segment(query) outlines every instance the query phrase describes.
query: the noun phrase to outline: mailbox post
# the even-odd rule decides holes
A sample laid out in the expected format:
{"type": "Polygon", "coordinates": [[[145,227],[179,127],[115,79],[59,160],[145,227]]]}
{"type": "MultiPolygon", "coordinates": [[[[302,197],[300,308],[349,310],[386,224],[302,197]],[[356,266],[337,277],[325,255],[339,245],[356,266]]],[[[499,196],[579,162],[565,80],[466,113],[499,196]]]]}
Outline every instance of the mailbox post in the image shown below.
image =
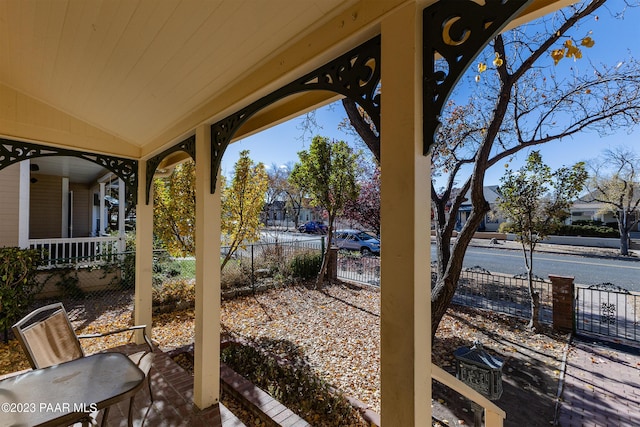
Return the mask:
{"type": "MultiPolygon", "coordinates": [[[[503,392],[502,383],[502,372],[503,360],[484,351],[482,344],[476,340],[472,348],[462,347],[459,348],[453,353],[456,360],[456,377],[469,386],[491,400],[495,400],[499,399],[503,392]]],[[[474,412],[474,423],[476,427],[480,427],[482,423],[483,408],[472,402],[472,408],[474,412]]]]}

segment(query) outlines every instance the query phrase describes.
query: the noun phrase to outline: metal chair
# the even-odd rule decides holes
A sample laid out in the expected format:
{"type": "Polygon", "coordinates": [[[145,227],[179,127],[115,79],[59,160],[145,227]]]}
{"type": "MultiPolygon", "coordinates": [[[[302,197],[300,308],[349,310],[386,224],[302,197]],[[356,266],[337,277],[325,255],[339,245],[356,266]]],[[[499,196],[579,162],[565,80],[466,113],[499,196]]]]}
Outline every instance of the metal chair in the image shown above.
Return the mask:
{"type": "MultiPolygon", "coordinates": [[[[131,331],[142,330],[144,339],[149,349],[128,356],[144,373],[147,380],[151,401],[153,401],[153,395],[149,375],[153,359],[153,346],[145,331],[146,325],[139,325],[98,334],[76,335],[62,303],[54,303],[35,310],[13,325],[12,329],[24,351],[33,369],[39,369],[77,359],[85,356],[79,340],[86,338],[96,338],[131,331]]],[[[130,400],[130,406],[128,416],[129,425],[132,425],[133,407],[134,396],[130,400]]],[[[109,408],[105,408],[102,420],[102,425],[106,425],[109,408]]]]}

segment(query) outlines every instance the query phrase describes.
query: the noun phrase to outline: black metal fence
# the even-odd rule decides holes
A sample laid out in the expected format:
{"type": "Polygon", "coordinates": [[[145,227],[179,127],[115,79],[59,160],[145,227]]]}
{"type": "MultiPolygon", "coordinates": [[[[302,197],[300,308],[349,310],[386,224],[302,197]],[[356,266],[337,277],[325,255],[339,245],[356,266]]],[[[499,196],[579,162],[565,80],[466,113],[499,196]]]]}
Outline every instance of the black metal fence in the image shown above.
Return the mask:
{"type": "MultiPolygon", "coordinates": [[[[131,322],[134,305],[135,267],[135,254],[131,252],[111,255],[109,262],[92,260],[82,257],[49,260],[36,276],[41,288],[32,304],[26,309],[24,314],[33,309],[54,302],[63,303],[75,328],[80,331],[87,327],[98,328],[102,325],[115,325],[124,326],[131,322]]],[[[239,249],[230,259],[221,274],[223,292],[239,290],[252,292],[261,286],[270,286],[287,283],[302,278],[315,277],[319,270],[324,246],[321,238],[310,240],[248,244],[239,249]]],[[[176,309],[192,307],[195,301],[195,284],[196,266],[194,257],[178,258],[171,257],[166,251],[156,250],[153,255],[153,310],[176,309]]],[[[220,260],[228,253],[229,248],[222,247],[220,260]]]]}
{"type": "Polygon", "coordinates": [[[576,313],[575,322],[577,333],[593,334],[633,341],[640,341],[640,293],[634,293],[610,284],[588,286],[576,286],[576,313]]]}
{"type": "MultiPolygon", "coordinates": [[[[453,302],[457,304],[485,309],[526,318],[531,317],[531,302],[527,278],[517,277],[496,273],[492,273],[480,267],[463,270],[453,302]]],[[[353,253],[340,251],[338,257],[338,275],[339,279],[380,286],[380,258],[376,256],[364,256],[353,253]]],[[[533,284],[535,291],[540,295],[540,321],[547,323],[552,323],[552,293],[551,282],[540,278],[534,278],[533,284]]]]}
{"type": "Polygon", "coordinates": [[[338,260],[337,277],[342,280],[345,280],[368,284],[376,286],[380,286],[380,260],[379,256],[369,255],[362,255],[356,252],[346,251],[338,251],[338,260]]]}
{"type": "MultiPolygon", "coordinates": [[[[133,253],[124,253],[113,257],[111,262],[87,264],[82,257],[76,260],[65,258],[63,267],[42,269],[38,277],[43,286],[33,306],[40,306],[52,301],[63,301],[75,325],[79,327],[133,311],[134,295],[135,258],[133,253]]],[[[222,272],[222,291],[254,291],[259,287],[283,284],[299,278],[313,278],[318,272],[324,246],[323,239],[262,243],[247,245],[239,249],[229,261],[222,272]]],[[[640,293],[632,293],[609,284],[588,287],[576,285],[575,322],[578,332],[636,341],[640,341],[640,293]]],[[[529,318],[531,311],[530,297],[526,278],[489,272],[479,267],[463,270],[453,303],[529,318]]],[[[164,251],[154,251],[153,278],[153,306],[180,307],[191,306],[195,298],[195,258],[174,258],[164,251]]],[[[338,278],[380,287],[380,258],[341,250],[338,254],[338,278]]],[[[540,322],[552,323],[552,283],[536,277],[534,287],[540,296],[540,322]]],[[[222,247],[221,260],[228,252],[228,248],[222,247]]]]}
{"type": "MultiPolygon", "coordinates": [[[[485,309],[530,319],[531,313],[531,300],[527,277],[516,276],[516,277],[503,274],[493,273],[479,267],[464,269],[461,275],[453,302],[457,304],[485,309]]],[[[540,312],[539,321],[547,323],[552,323],[552,291],[551,282],[540,278],[534,278],[533,287],[540,297],[540,312]]]]}
{"type": "MultiPolygon", "coordinates": [[[[268,285],[274,282],[284,282],[294,277],[301,278],[308,278],[315,277],[319,271],[324,249],[324,239],[318,238],[309,240],[277,241],[249,244],[238,249],[223,269],[221,280],[223,290],[228,289],[248,287],[254,288],[261,285],[268,285]]],[[[221,247],[221,258],[225,257],[229,251],[229,247],[221,247]]]]}
{"type": "MultiPolygon", "coordinates": [[[[59,298],[70,298],[83,299],[91,295],[107,293],[116,293],[134,288],[135,270],[135,252],[111,254],[108,260],[97,260],[86,257],[68,257],[50,260],[40,271],[37,279],[43,287],[38,295],[38,299],[59,298]]],[[[284,280],[299,273],[310,262],[318,263],[317,258],[322,255],[324,244],[322,238],[312,240],[248,244],[240,247],[229,260],[222,272],[222,280],[223,288],[245,287],[252,286],[265,279],[284,280]]],[[[153,284],[156,289],[174,281],[189,282],[195,280],[195,257],[178,258],[170,256],[165,250],[154,250],[153,259],[153,284]]],[[[222,247],[220,256],[222,260],[229,251],[229,247],[222,247]]]]}

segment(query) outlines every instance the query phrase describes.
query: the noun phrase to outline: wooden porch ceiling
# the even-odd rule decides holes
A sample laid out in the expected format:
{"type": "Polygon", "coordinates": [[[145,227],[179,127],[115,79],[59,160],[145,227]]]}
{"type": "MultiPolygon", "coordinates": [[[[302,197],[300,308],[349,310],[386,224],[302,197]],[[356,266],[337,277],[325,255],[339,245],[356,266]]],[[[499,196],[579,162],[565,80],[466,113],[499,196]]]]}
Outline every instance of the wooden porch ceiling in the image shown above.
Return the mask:
{"type": "MultiPolygon", "coordinates": [[[[76,139],[66,144],[70,148],[133,157],[142,157],[178,141],[200,124],[221,118],[250,101],[264,95],[378,33],[380,20],[390,11],[409,0],[162,0],[85,1],[81,0],[3,0],[0,6],[0,136],[57,144],[64,138],[46,140],[47,127],[61,126],[47,109],[71,118],[109,136],[118,142],[96,147],[94,142],[76,139]],[[20,122],[25,109],[37,118],[26,132],[20,122]],[[35,107],[15,98],[33,99],[35,107]]],[[[292,100],[275,108],[273,116],[262,114],[246,125],[246,133],[251,133],[291,115],[293,107],[301,111],[330,100],[334,94],[310,95],[306,101],[292,100]]],[[[540,8],[557,7],[567,0],[537,0],[528,14],[540,8]]]]}

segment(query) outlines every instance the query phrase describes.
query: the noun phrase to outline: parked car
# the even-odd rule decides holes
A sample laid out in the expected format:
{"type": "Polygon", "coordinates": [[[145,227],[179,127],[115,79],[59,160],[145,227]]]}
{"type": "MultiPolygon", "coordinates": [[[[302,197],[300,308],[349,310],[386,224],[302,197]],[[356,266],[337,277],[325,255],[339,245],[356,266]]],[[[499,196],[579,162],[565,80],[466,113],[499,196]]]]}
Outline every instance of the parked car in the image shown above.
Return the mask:
{"type": "Polygon", "coordinates": [[[302,233],[322,234],[326,234],[328,229],[327,225],[320,221],[309,221],[303,224],[298,227],[298,231],[302,233]]]}
{"type": "Polygon", "coordinates": [[[363,255],[374,254],[380,254],[380,240],[377,238],[363,231],[351,229],[346,229],[344,230],[338,230],[334,233],[332,243],[336,246],[341,249],[360,251],[363,255]]]}

